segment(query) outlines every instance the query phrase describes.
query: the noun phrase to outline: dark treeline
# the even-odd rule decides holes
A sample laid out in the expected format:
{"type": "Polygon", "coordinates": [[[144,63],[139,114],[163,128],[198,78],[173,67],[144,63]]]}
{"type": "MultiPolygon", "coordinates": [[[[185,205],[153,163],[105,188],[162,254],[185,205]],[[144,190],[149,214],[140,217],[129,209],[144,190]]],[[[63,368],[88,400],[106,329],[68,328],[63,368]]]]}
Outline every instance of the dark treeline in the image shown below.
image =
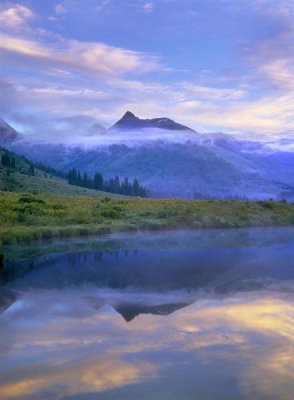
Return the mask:
{"type": "Polygon", "coordinates": [[[245,201],[249,200],[247,196],[246,195],[232,194],[228,194],[224,195],[223,193],[209,194],[207,194],[199,192],[194,192],[193,199],[196,200],[226,200],[241,201],[245,201]]]}
{"type": "Polygon", "coordinates": [[[49,174],[49,175],[58,177],[66,179],[67,177],[67,173],[57,170],[54,168],[47,166],[40,162],[36,162],[35,161],[34,166],[40,170],[49,174]]]}
{"type": "Polygon", "coordinates": [[[35,169],[42,171],[46,174],[46,173],[50,175],[51,178],[53,176],[65,179],[67,178],[67,173],[62,171],[57,170],[40,162],[33,162],[22,155],[17,155],[13,153],[2,147],[0,147],[0,156],[1,161],[0,165],[4,167],[18,170],[19,172],[31,175],[35,175],[35,169]],[[28,163],[28,166],[24,165],[28,163]],[[26,171],[26,166],[28,168],[26,171]],[[2,158],[1,156],[2,151],[2,158]]]}
{"type": "Polygon", "coordinates": [[[5,167],[12,168],[16,168],[15,160],[12,156],[11,158],[7,153],[4,153],[2,156],[1,161],[1,165],[5,167]]]}
{"type": "Polygon", "coordinates": [[[21,172],[26,173],[30,175],[34,175],[34,164],[30,162],[28,162],[29,166],[27,171],[24,171],[17,167],[15,157],[14,157],[8,153],[10,152],[5,151],[2,155],[1,160],[1,166],[8,168],[13,169],[19,170],[21,172]]]}
{"type": "Polygon", "coordinates": [[[74,168],[68,172],[68,182],[69,184],[83,187],[96,190],[103,191],[125,195],[134,196],[147,197],[146,193],[146,189],[139,183],[136,178],[132,183],[127,177],[121,182],[118,176],[117,176],[108,180],[104,179],[100,172],[95,173],[93,178],[89,177],[86,172],[82,174],[74,168]]]}

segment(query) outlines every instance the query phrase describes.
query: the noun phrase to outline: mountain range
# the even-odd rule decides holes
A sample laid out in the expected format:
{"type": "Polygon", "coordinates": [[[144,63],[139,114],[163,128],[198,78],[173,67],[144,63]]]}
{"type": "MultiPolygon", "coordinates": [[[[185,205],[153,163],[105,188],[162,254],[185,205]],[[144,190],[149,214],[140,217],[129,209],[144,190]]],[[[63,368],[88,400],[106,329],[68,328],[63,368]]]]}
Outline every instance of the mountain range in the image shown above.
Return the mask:
{"type": "Polygon", "coordinates": [[[12,151],[24,155],[33,161],[42,163],[63,171],[74,168],[92,175],[99,170],[107,179],[117,175],[122,179],[126,176],[131,178],[136,177],[147,189],[150,197],[203,198],[215,198],[244,197],[252,199],[272,198],[279,199],[284,198],[294,200],[294,152],[270,148],[260,142],[240,140],[222,133],[201,134],[168,118],[140,119],[129,111],[108,130],[99,125],[91,127],[79,141],[73,144],[65,140],[54,143],[29,141],[22,137],[11,127],[2,121],[0,125],[0,143],[12,151]],[[87,146],[83,145],[87,139],[87,146]]]}

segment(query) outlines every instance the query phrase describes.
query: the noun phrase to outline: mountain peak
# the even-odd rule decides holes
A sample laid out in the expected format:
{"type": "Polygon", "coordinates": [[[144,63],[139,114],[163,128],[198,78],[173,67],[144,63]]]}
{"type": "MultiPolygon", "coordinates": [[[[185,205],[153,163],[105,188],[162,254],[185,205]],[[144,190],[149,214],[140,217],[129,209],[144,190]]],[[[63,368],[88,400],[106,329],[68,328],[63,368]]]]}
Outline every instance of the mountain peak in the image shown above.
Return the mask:
{"type": "Polygon", "coordinates": [[[129,111],[125,111],[127,112],[123,115],[122,119],[129,119],[133,118],[137,119],[137,118],[134,113],[133,113],[129,111]]]}
{"type": "Polygon", "coordinates": [[[166,130],[187,130],[185,131],[195,132],[190,128],[186,126],[180,124],[170,119],[165,117],[150,119],[141,119],[131,112],[127,111],[120,120],[115,123],[112,127],[112,129],[116,129],[129,130],[135,129],[154,128],[166,130]]]}

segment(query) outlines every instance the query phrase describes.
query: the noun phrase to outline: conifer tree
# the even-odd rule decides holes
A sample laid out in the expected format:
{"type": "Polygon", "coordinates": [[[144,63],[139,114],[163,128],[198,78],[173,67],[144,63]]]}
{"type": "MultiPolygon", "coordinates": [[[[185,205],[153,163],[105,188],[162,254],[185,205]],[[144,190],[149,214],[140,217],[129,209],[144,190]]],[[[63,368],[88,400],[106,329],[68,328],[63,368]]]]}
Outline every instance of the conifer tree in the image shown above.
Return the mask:
{"type": "Polygon", "coordinates": [[[8,154],[4,153],[2,156],[1,162],[2,166],[8,167],[12,166],[10,164],[10,156],[9,158],[8,154]]]}
{"type": "Polygon", "coordinates": [[[34,170],[34,166],[35,165],[31,164],[30,165],[28,173],[33,176],[34,176],[35,171],[34,170]]]}
{"type": "Polygon", "coordinates": [[[97,190],[103,190],[103,178],[101,173],[99,172],[94,175],[94,189],[97,190]]]}
{"type": "Polygon", "coordinates": [[[114,192],[117,193],[121,193],[121,188],[120,181],[118,176],[116,176],[114,180],[114,192]]]}
{"type": "Polygon", "coordinates": [[[137,179],[134,179],[132,187],[133,195],[135,196],[139,196],[140,194],[140,187],[139,183],[137,179]]]}
{"type": "Polygon", "coordinates": [[[84,172],[82,182],[82,186],[85,187],[85,188],[89,186],[88,177],[88,176],[86,172],[84,172]]]}
{"type": "MultiPolygon", "coordinates": [[[[81,172],[74,168],[69,171],[67,176],[69,184],[90,188],[97,190],[103,190],[108,192],[122,194],[131,196],[135,196],[146,197],[146,191],[144,187],[140,185],[138,180],[135,178],[132,184],[126,176],[122,183],[117,175],[114,179],[105,180],[100,172],[95,173],[93,178],[90,178],[86,171],[82,176],[81,172]]],[[[7,162],[5,158],[3,162],[7,162]]]]}

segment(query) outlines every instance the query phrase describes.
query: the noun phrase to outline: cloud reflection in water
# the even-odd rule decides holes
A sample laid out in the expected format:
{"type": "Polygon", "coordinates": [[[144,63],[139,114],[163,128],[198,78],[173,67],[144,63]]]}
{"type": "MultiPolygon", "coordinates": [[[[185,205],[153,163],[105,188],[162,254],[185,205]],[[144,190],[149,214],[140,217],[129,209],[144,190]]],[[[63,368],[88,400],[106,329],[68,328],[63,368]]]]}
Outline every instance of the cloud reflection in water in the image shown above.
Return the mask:
{"type": "Polygon", "coordinates": [[[231,399],[292,400],[294,376],[292,356],[294,347],[293,306],[293,282],[294,231],[290,228],[274,229],[222,230],[120,234],[92,239],[75,239],[35,248],[11,248],[11,254],[18,250],[19,257],[3,270],[2,279],[6,282],[4,307],[0,316],[0,398],[26,400],[89,400],[98,399],[159,400],[231,399]],[[20,253],[31,256],[22,263],[20,253]],[[16,298],[9,296],[9,287],[17,294],[16,298]]]}
{"type": "Polygon", "coordinates": [[[1,348],[0,397],[10,399],[44,398],[48,399],[87,398],[92,393],[99,393],[107,398],[124,396],[149,398],[150,394],[162,391],[163,398],[192,398],[193,393],[199,393],[210,399],[214,399],[217,393],[222,393],[223,399],[230,395],[236,398],[292,399],[294,375],[290,351],[294,344],[293,319],[293,308],[288,294],[277,294],[273,297],[270,292],[252,292],[241,297],[236,295],[226,300],[204,299],[164,317],[153,315],[140,315],[128,324],[112,307],[103,305],[97,309],[89,300],[90,293],[69,289],[65,291],[40,291],[28,292],[10,308],[3,313],[0,320],[2,336],[1,348]],[[230,379],[238,383],[231,387],[230,379]],[[215,382],[211,387],[207,386],[208,381],[215,382]]]}

